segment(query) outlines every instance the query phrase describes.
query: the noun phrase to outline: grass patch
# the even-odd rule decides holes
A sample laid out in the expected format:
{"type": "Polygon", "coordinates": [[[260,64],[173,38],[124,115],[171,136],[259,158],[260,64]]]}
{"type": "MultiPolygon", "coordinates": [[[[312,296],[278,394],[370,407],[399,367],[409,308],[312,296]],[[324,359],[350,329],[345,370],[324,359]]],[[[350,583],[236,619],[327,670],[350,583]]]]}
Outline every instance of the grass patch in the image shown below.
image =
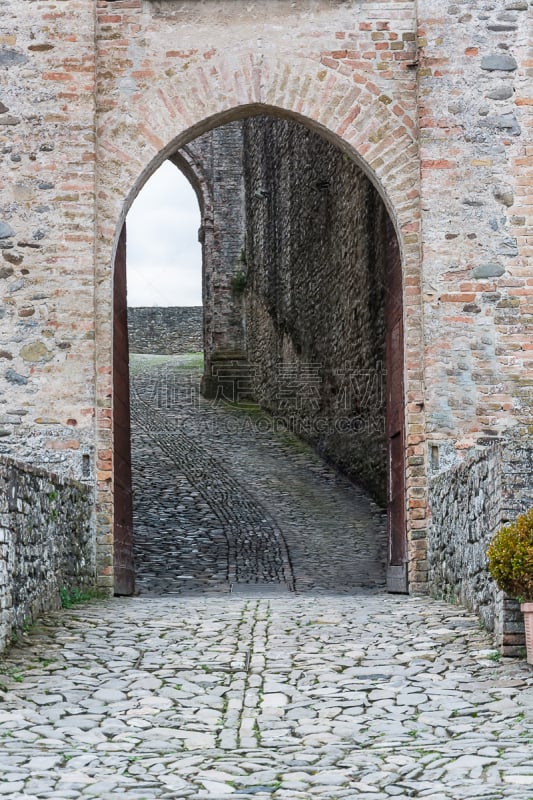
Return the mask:
{"type": "Polygon", "coordinates": [[[130,374],[134,375],[139,374],[148,369],[168,366],[174,369],[202,369],[204,365],[204,356],[203,352],[191,352],[189,353],[174,355],[152,354],[140,354],[130,353],[129,358],[129,362],[130,374]]]}
{"type": "Polygon", "coordinates": [[[85,590],[81,590],[76,587],[69,589],[64,586],[60,588],[60,596],[62,608],[69,608],[75,605],[89,601],[103,599],[107,598],[107,594],[101,590],[96,588],[90,588],[85,590]]]}
{"type": "Polygon", "coordinates": [[[241,412],[252,418],[261,418],[268,419],[270,418],[269,414],[262,409],[261,406],[252,400],[245,400],[231,401],[223,399],[219,402],[224,409],[238,413],[241,412]]]}
{"type": "MultiPolygon", "coordinates": [[[[24,675],[14,667],[6,665],[2,665],[0,668],[0,673],[8,678],[12,681],[16,683],[21,683],[24,679],[24,675]]],[[[7,692],[7,687],[2,683],[2,690],[7,692]]]]}
{"type": "Polygon", "coordinates": [[[490,660],[495,662],[499,662],[501,660],[502,656],[501,652],[499,651],[495,651],[490,653],[487,657],[490,660]]]}

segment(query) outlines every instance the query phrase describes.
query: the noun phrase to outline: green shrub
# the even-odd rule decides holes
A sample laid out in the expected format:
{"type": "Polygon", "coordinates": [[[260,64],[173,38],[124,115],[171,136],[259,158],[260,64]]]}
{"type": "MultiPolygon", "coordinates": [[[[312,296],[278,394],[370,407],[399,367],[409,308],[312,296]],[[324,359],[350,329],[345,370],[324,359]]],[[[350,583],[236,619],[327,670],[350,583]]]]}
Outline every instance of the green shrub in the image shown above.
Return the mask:
{"type": "Polygon", "coordinates": [[[508,594],[523,601],[533,601],[533,508],[518,517],[515,521],[501,528],[496,534],[487,551],[489,572],[499,588],[508,594]]]}

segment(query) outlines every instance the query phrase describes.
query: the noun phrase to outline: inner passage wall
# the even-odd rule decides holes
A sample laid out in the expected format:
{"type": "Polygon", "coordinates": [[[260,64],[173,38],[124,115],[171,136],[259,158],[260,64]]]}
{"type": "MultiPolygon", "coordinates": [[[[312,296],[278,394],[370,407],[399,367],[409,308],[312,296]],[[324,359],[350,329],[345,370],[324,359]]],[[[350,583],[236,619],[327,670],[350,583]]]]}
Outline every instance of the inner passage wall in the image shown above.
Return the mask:
{"type": "Polygon", "coordinates": [[[243,168],[245,188],[245,246],[242,273],[234,284],[237,294],[241,292],[247,353],[257,401],[314,445],[321,454],[370,491],[380,503],[386,501],[385,393],[385,326],[384,315],[387,212],[376,190],[352,159],[328,142],[295,121],[260,116],[243,121],[243,168]]]}

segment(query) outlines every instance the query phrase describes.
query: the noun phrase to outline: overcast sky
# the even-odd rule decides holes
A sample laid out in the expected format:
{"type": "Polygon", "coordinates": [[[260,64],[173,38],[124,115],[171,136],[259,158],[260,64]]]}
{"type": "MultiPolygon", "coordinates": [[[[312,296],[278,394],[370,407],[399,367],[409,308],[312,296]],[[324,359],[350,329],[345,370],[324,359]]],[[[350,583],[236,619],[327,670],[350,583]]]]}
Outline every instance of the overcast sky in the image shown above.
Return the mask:
{"type": "Polygon", "coordinates": [[[128,306],[190,306],[202,304],[201,267],[201,247],[198,241],[198,230],[200,226],[200,214],[196,196],[190,184],[178,168],[169,162],[164,162],[145,185],[134,202],[127,216],[127,262],[128,306]]]}

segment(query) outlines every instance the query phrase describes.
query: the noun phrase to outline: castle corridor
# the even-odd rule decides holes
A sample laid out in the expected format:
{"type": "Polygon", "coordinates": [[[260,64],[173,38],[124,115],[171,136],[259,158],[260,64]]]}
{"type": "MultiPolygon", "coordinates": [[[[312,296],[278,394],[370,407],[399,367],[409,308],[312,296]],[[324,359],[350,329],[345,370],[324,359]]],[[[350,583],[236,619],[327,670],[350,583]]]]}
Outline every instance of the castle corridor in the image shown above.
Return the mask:
{"type": "Polygon", "coordinates": [[[134,548],[137,590],[141,595],[184,594],[212,591],[223,593],[253,590],[311,592],[332,591],[351,593],[364,589],[384,589],[386,569],[386,515],[364,490],[344,478],[276,418],[249,403],[245,408],[200,397],[201,370],[188,367],[187,356],[157,357],[139,354],[131,359],[134,548]]]}
{"type": "Polygon", "coordinates": [[[352,589],[383,584],[398,592],[407,592],[407,560],[404,503],[404,434],[402,282],[400,254],[392,223],[378,192],[352,157],[296,120],[261,114],[222,125],[196,139],[170,157],[196,188],[201,211],[203,321],[197,346],[204,369],[187,371],[187,352],[170,320],[179,318],[180,310],[143,309],[142,331],[131,326],[130,368],[135,519],[127,519],[130,491],[124,246],[118,252],[115,286],[115,417],[116,495],[115,543],[116,593],[127,594],[133,590],[133,569],[124,567],[133,538],[137,572],[158,558],[157,583],[165,586],[164,569],[169,570],[168,585],[193,587],[206,569],[211,583],[225,579],[226,585],[278,582],[293,588],[352,589]],[[197,530],[195,547],[187,532],[197,530]]]}

